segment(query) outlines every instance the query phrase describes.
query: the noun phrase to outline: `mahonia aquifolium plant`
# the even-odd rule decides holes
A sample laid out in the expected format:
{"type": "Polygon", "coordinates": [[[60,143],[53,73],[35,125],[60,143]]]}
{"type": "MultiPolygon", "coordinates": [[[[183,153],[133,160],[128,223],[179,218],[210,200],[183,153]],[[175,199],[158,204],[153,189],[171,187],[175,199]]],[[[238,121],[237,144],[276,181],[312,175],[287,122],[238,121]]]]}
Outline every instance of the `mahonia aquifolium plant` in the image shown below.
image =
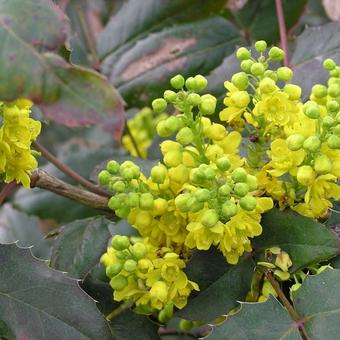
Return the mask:
{"type": "Polygon", "coordinates": [[[0,175],[4,178],[5,182],[15,181],[22,184],[26,188],[30,188],[30,177],[31,171],[37,167],[36,152],[31,149],[31,143],[40,135],[41,126],[40,122],[30,118],[30,110],[33,104],[32,102],[26,99],[19,99],[13,102],[7,103],[0,102],[0,116],[2,120],[0,131],[0,175]]]}
{"type": "MultiPolygon", "coordinates": [[[[99,182],[114,193],[108,204],[118,217],[124,218],[139,231],[141,238],[129,238],[125,236],[114,236],[111,245],[101,259],[114,292],[114,300],[135,303],[137,312],[146,313],[158,312],[160,321],[165,322],[171,318],[174,307],[183,308],[192,290],[199,290],[198,285],[190,280],[183,271],[193,249],[206,250],[215,245],[222,253],[229,264],[236,264],[244,252],[251,252],[251,238],[262,234],[261,214],[273,207],[273,202],[283,209],[288,206],[303,215],[316,218],[324,216],[332,205],[329,199],[340,198],[340,190],[337,184],[340,171],[340,69],[330,58],[324,62],[324,67],[331,73],[328,86],[314,85],[309,102],[301,103],[301,87],[288,83],[294,75],[289,67],[280,67],[275,70],[269,69],[273,62],[283,61],[284,52],[275,46],[268,50],[265,41],[259,41],[254,45],[258,55],[257,60],[246,47],[238,49],[237,56],[241,63],[242,72],[234,74],[230,81],[225,82],[227,93],[224,101],[225,107],[219,114],[220,120],[227,125],[214,122],[208,117],[214,115],[216,108],[216,98],[210,94],[198,94],[207,87],[207,79],[200,75],[184,79],[180,74],[169,80],[173,90],[165,90],[163,98],[154,99],[152,106],[155,113],[162,113],[171,105],[177,113],[158,120],[156,130],[159,137],[170,137],[159,145],[164,159],[151,169],[150,176],[145,176],[131,160],[120,164],[113,160],[109,161],[106,169],[99,173],[99,182]],[[239,155],[242,141],[247,147],[246,158],[239,155]]],[[[276,252],[275,275],[282,280],[289,279],[288,269],[291,265],[290,256],[279,248],[276,252]]],[[[145,156],[152,133],[136,140],[142,144],[145,140],[145,156]]],[[[130,124],[132,131],[140,126],[139,118],[135,118],[135,122],[130,124]]],[[[269,281],[266,290],[261,296],[260,301],[269,296],[269,281]]],[[[125,144],[132,153],[132,141],[125,138],[125,144]]],[[[151,117],[151,112],[140,115],[151,117]]]]}

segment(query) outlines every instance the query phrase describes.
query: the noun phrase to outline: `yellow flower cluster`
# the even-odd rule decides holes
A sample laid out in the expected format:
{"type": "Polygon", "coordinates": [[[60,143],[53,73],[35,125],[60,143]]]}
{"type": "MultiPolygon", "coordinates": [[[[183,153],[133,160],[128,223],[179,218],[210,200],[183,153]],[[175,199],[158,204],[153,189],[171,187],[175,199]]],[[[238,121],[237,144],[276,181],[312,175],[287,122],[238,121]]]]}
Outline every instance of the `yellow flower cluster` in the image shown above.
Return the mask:
{"type": "Polygon", "coordinates": [[[152,141],[156,134],[156,127],[158,122],[168,117],[167,113],[161,113],[156,115],[151,109],[146,107],[140,111],[135,114],[132,118],[127,120],[127,128],[129,129],[129,133],[126,133],[122,138],[122,143],[124,147],[132,156],[137,157],[147,158],[147,152],[152,143],[152,141]]]}
{"type": "Polygon", "coordinates": [[[2,124],[0,128],[0,173],[4,175],[5,182],[10,182],[14,180],[18,183],[20,183],[26,188],[30,188],[30,174],[33,169],[37,167],[37,162],[31,151],[31,143],[36,139],[40,132],[41,128],[41,123],[31,118],[30,117],[30,109],[33,103],[28,100],[24,99],[18,99],[17,101],[9,103],[0,103],[0,115],[2,119],[2,124]]]}

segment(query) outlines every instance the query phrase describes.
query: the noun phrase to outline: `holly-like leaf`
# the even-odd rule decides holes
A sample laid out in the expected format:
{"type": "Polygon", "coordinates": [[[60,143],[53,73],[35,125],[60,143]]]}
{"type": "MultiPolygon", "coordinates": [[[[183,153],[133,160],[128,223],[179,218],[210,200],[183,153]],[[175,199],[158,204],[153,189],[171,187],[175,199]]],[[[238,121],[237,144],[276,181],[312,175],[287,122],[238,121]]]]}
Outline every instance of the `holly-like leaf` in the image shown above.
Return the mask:
{"type": "Polygon", "coordinates": [[[293,272],[306,266],[326,260],[335,256],[340,252],[339,243],[335,235],[323,225],[312,219],[297,214],[290,211],[286,211],[282,212],[277,209],[273,209],[262,216],[261,224],[263,228],[263,233],[258,237],[254,238],[252,244],[255,251],[259,255],[264,253],[265,249],[276,246],[287,252],[291,258],[293,264],[291,268],[293,272]]]}
{"type": "MultiPolygon", "coordinates": [[[[40,108],[49,119],[71,127],[97,124],[119,139],[124,122],[122,101],[118,93],[103,76],[91,70],[70,65],[57,55],[50,52],[41,52],[40,46],[45,46],[48,39],[40,39],[46,28],[41,23],[49,20],[52,24],[62,26],[63,22],[59,17],[52,2],[48,0],[44,1],[29,1],[29,12],[26,6],[22,6],[22,0],[1,1],[0,3],[5,14],[0,21],[0,39],[2,43],[0,47],[0,100],[8,101],[21,97],[31,98],[40,108]],[[25,33],[24,28],[31,33],[25,33]],[[37,49],[34,42],[39,45],[37,49]],[[21,21],[17,19],[25,17],[21,21]],[[45,3],[42,7],[41,3],[45,3]]],[[[59,34],[50,48],[54,48],[61,44],[59,34]]],[[[47,38],[52,34],[47,27],[48,34],[47,38]]]]}
{"type": "Polygon", "coordinates": [[[0,317],[17,339],[27,338],[38,339],[113,339],[113,335],[107,323],[98,310],[93,300],[80,289],[76,280],[67,278],[64,274],[48,268],[45,262],[33,258],[28,249],[22,249],[13,244],[11,245],[0,245],[0,264],[1,268],[0,279],[0,317]]]}
{"type": "Polygon", "coordinates": [[[333,23],[329,23],[319,27],[314,27],[306,28],[304,32],[297,38],[296,47],[290,62],[294,70],[295,74],[293,81],[303,88],[303,96],[305,100],[308,97],[312,86],[317,83],[321,83],[325,84],[329,76],[328,71],[324,70],[321,63],[327,58],[333,58],[338,63],[340,63],[340,22],[335,22],[333,23]]]}
{"type": "Polygon", "coordinates": [[[231,309],[237,306],[237,301],[244,299],[250,288],[250,284],[254,266],[250,256],[241,258],[237,265],[228,265],[222,254],[213,248],[208,251],[196,251],[187,266],[186,271],[188,278],[199,285],[200,291],[189,299],[187,306],[183,309],[177,312],[177,316],[190,320],[211,321],[220,315],[225,314],[231,309]]]}
{"type": "Polygon", "coordinates": [[[272,296],[264,303],[241,303],[241,310],[228,318],[221,326],[214,327],[211,334],[208,338],[210,340],[221,340],[252,339],[270,340],[275,339],[287,339],[291,340],[296,339],[301,339],[298,329],[286,311],[276,299],[272,296]]]}

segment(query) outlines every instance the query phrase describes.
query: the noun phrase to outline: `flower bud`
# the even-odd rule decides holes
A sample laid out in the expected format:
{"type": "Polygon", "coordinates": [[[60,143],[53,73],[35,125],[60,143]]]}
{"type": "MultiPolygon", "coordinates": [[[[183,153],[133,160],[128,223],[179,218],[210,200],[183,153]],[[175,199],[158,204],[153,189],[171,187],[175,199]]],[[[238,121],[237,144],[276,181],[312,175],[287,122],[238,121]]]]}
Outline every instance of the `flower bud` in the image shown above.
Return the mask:
{"type": "Polygon", "coordinates": [[[216,177],[216,173],[215,173],[214,169],[209,166],[205,164],[201,164],[199,167],[199,169],[203,176],[202,177],[207,180],[211,180],[215,178],[216,177]]]}
{"type": "Polygon", "coordinates": [[[255,209],[257,204],[257,201],[255,197],[248,195],[246,195],[240,199],[239,203],[242,209],[246,210],[247,211],[251,211],[255,209]]]}
{"type": "Polygon", "coordinates": [[[117,250],[122,250],[126,249],[130,245],[130,241],[128,237],[127,236],[117,235],[116,235],[112,238],[111,243],[113,248],[117,250]]]}
{"type": "Polygon", "coordinates": [[[330,147],[328,148],[335,149],[340,149],[340,137],[336,135],[333,135],[329,136],[327,140],[327,145],[330,147]]]}
{"type": "Polygon", "coordinates": [[[134,192],[130,192],[127,197],[126,203],[128,207],[132,208],[140,206],[139,205],[139,200],[140,202],[139,194],[134,192]]]}
{"type": "Polygon", "coordinates": [[[312,119],[318,119],[320,116],[320,109],[319,107],[316,103],[309,101],[305,103],[303,107],[303,110],[306,116],[312,119]]]}
{"type": "Polygon", "coordinates": [[[153,182],[159,184],[163,184],[166,178],[167,172],[166,168],[162,165],[156,165],[158,166],[154,166],[151,170],[151,178],[153,182]]]}
{"type": "Polygon", "coordinates": [[[316,157],[314,161],[314,168],[316,172],[322,174],[326,174],[330,172],[332,168],[332,164],[329,158],[325,155],[320,155],[316,157]]]}
{"type": "Polygon", "coordinates": [[[163,120],[158,123],[156,128],[157,134],[161,137],[167,137],[171,135],[172,133],[172,131],[167,128],[165,122],[165,120],[163,120]]]}
{"type": "Polygon", "coordinates": [[[188,90],[193,91],[195,92],[197,87],[197,83],[194,77],[190,77],[186,79],[185,84],[185,85],[188,90]]]}
{"type": "Polygon", "coordinates": [[[284,59],[285,53],[282,49],[279,48],[274,46],[269,51],[268,55],[271,60],[276,61],[282,61],[284,59]]]}
{"type": "Polygon", "coordinates": [[[168,289],[165,282],[161,281],[156,281],[152,286],[149,292],[150,298],[152,299],[159,300],[163,302],[166,301],[168,293],[168,289]]]}
{"type": "Polygon", "coordinates": [[[196,75],[194,78],[196,82],[196,91],[199,92],[205,89],[208,84],[208,82],[206,78],[204,76],[200,75],[196,75]]]}
{"type": "Polygon", "coordinates": [[[277,256],[275,261],[275,265],[281,269],[282,271],[287,272],[289,267],[293,266],[292,265],[292,262],[289,256],[285,251],[280,251],[282,252],[278,255],[277,256]]]}
{"type": "Polygon", "coordinates": [[[194,135],[192,131],[193,130],[188,127],[183,127],[185,128],[180,129],[176,136],[176,141],[183,145],[186,145],[192,143],[194,138],[194,135]]]}
{"type": "Polygon", "coordinates": [[[122,181],[118,181],[112,184],[112,189],[117,192],[124,192],[126,188],[125,183],[122,181]]]}
{"type": "Polygon", "coordinates": [[[183,156],[181,151],[176,150],[172,150],[168,152],[167,152],[164,157],[164,162],[167,166],[171,167],[175,167],[182,163],[183,156]]]}
{"type": "Polygon", "coordinates": [[[327,103],[327,110],[330,112],[337,112],[339,109],[339,103],[337,101],[333,100],[332,100],[328,102],[327,103]]]}
{"type": "Polygon", "coordinates": [[[247,49],[244,47],[242,47],[237,50],[236,55],[238,59],[244,61],[242,60],[246,60],[250,58],[251,56],[251,52],[247,49]]]}
{"type": "Polygon", "coordinates": [[[221,196],[228,196],[232,190],[231,187],[227,184],[225,184],[220,187],[219,186],[218,193],[221,196]]]}
{"type": "Polygon", "coordinates": [[[180,125],[179,119],[178,118],[174,116],[171,116],[165,120],[165,127],[170,131],[173,133],[173,132],[177,131],[180,125]]]}
{"type": "Polygon", "coordinates": [[[190,93],[187,97],[187,99],[186,99],[188,103],[192,105],[197,106],[201,103],[202,99],[201,101],[201,96],[196,93],[190,93]]]}
{"type": "Polygon", "coordinates": [[[152,101],[152,107],[155,112],[162,112],[166,109],[167,105],[167,102],[162,98],[158,98],[152,101]]]}
{"type": "Polygon", "coordinates": [[[129,260],[126,260],[123,267],[125,271],[130,272],[134,272],[136,270],[137,266],[137,262],[131,259],[127,259],[129,260]]]}
{"type": "Polygon", "coordinates": [[[327,96],[327,87],[323,85],[317,84],[312,87],[312,91],[311,91],[314,96],[318,98],[322,98],[326,96],[327,96]]]}
{"type": "Polygon", "coordinates": [[[193,322],[189,320],[181,319],[179,325],[180,329],[186,332],[190,331],[194,326],[194,323],[193,322]]]}
{"type": "Polygon", "coordinates": [[[204,208],[204,204],[201,202],[199,202],[195,196],[192,196],[188,199],[187,204],[187,205],[190,211],[194,213],[199,211],[203,209],[204,208]]]}
{"type": "Polygon", "coordinates": [[[264,73],[264,77],[270,78],[271,79],[276,82],[278,79],[276,72],[271,70],[266,70],[264,73]]]}
{"type": "Polygon", "coordinates": [[[288,67],[279,67],[276,72],[277,72],[278,79],[282,81],[288,81],[292,79],[293,75],[293,71],[288,67]]]}
{"type": "Polygon", "coordinates": [[[325,60],[324,59],[323,66],[325,69],[330,71],[336,68],[336,63],[331,59],[329,58],[325,60]]]}
{"type": "Polygon", "coordinates": [[[169,103],[171,103],[175,102],[177,98],[177,94],[173,91],[169,90],[167,90],[165,91],[163,96],[165,100],[169,103]]]}
{"type": "Polygon", "coordinates": [[[340,124],[338,124],[334,127],[333,132],[334,134],[339,136],[340,134],[340,124]]]}
{"type": "Polygon", "coordinates": [[[231,201],[226,201],[222,206],[221,213],[224,218],[228,219],[236,215],[238,211],[236,204],[231,201]]]}
{"type": "Polygon", "coordinates": [[[340,113],[338,113],[335,118],[337,123],[340,123],[340,113]]]}
{"type": "Polygon", "coordinates": [[[170,79],[170,83],[172,87],[178,90],[182,88],[183,88],[185,81],[183,76],[179,74],[175,76],[170,79]]]}
{"type": "Polygon", "coordinates": [[[205,227],[210,228],[211,228],[216,225],[216,224],[219,220],[219,216],[216,210],[212,209],[209,209],[205,211],[201,217],[201,222],[205,227]]]}
{"type": "Polygon", "coordinates": [[[225,127],[223,125],[215,123],[214,123],[209,127],[207,128],[206,133],[207,137],[213,140],[219,141],[223,139],[227,136],[227,132],[225,127]]]}
{"type": "Polygon", "coordinates": [[[121,207],[116,210],[115,209],[115,213],[117,216],[118,217],[124,219],[122,218],[127,218],[130,212],[130,209],[126,206],[122,207],[121,207]]]}
{"type": "Polygon", "coordinates": [[[234,74],[231,79],[231,81],[235,87],[236,86],[239,90],[244,90],[248,88],[249,85],[248,76],[245,72],[241,72],[234,74]]]}
{"type": "Polygon", "coordinates": [[[204,202],[208,201],[211,197],[210,191],[206,189],[202,188],[204,189],[199,188],[201,189],[197,189],[194,194],[196,199],[200,202],[204,202]]]}
{"type": "Polygon", "coordinates": [[[328,128],[332,127],[335,123],[334,117],[333,119],[331,116],[325,116],[322,121],[322,126],[326,128],[328,128]]]}
{"type": "Polygon", "coordinates": [[[248,105],[250,101],[250,97],[247,91],[239,91],[234,93],[233,93],[230,99],[233,105],[239,108],[244,108],[248,105]]]}
{"type": "Polygon", "coordinates": [[[236,183],[234,187],[234,193],[240,197],[244,197],[249,192],[249,188],[247,184],[245,183],[236,183]]]}
{"type": "Polygon", "coordinates": [[[256,177],[252,175],[249,175],[248,173],[247,177],[246,182],[249,188],[249,191],[253,191],[257,189],[258,185],[258,182],[256,177]]]}
{"type": "Polygon", "coordinates": [[[140,210],[136,215],[135,221],[135,225],[142,228],[148,228],[152,222],[152,216],[148,211],[140,210]]]}
{"type": "Polygon", "coordinates": [[[120,275],[113,277],[110,281],[110,285],[114,291],[115,290],[120,291],[127,287],[128,283],[128,281],[126,277],[120,275]]]}
{"type": "Polygon", "coordinates": [[[308,186],[312,184],[316,176],[316,175],[312,167],[307,165],[306,165],[299,167],[297,173],[297,178],[298,182],[305,186],[308,186]]]}
{"type": "Polygon", "coordinates": [[[188,212],[189,210],[187,203],[189,199],[192,196],[188,193],[183,193],[185,194],[179,194],[181,195],[177,196],[175,200],[175,204],[178,210],[183,213],[188,212]]]}
{"type": "Polygon", "coordinates": [[[119,171],[120,167],[119,163],[114,160],[110,160],[107,164],[106,169],[109,173],[113,174],[117,174],[119,171]]]}
{"type": "Polygon", "coordinates": [[[206,95],[201,96],[201,103],[199,107],[202,114],[205,115],[212,115],[215,111],[216,107],[216,103],[217,101],[215,97],[209,94],[204,94],[206,95]]]}
{"type": "Polygon", "coordinates": [[[112,176],[111,175],[107,170],[103,170],[99,172],[98,176],[98,180],[101,185],[107,185],[110,181],[112,176]]]}
{"type": "Polygon", "coordinates": [[[239,168],[234,169],[231,175],[232,179],[236,182],[246,182],[247,178],[247,173],[245,169],[239,167],[239,168]]]}
{"type": "Polygon", "coordinates": [[[302,148],[303,144],[305,139],[303,135],[299,134],[295,134],[291,135],[287,138],[286,143],[288,148],[293,151],[296,151],[302,148]]]}
{"type": "Polygon", "coordinates": [[[255,48],[257,52],[262,53],[266,51],[267,45],[266,41],[262,40],[258,41],[256,41],[255,44],[255,48]]]}
{"type": "Polygon", "coordinates": [[[140,199],[139,204],[140,208],[147,210],[149,210],[153,208],[154,201],[153,196],[151,193],[143,193],[140,195],[140,199]]]}
{"type": "Polygon", "coordinates": [[[158,198],[154,200],[154,214],[159,216],[163,214],[167,211],[168,205],[168,201],[162,198],[158,198]]]}
{"type": "Polygon", "coordinates": [[[263,94],[271,93],[276,90],[276,85],[275,81],[270,78],[266,77],[260,81],[259,86],[260,92],[263,94]]]}
{"type": "Polygon", "coordinates": [[[301,87],[298,86],[293,84],[286,84],[284,88],[283,87],[284,92],[288,94],[290,100],[299,100],[302,92],[301,87]]]}
{"type": "Polygon", "coordinates": [[[231,164],[231,163],[228,157],[224,156],[220,158],[216,161],[217,168],[221,171],[226,171],[230,168],[231,164]]]}
{"type": "Polygon", "coordinates": [[[249,60],[243,60],[240,65],[241,69],[245,72],[248,72],[249,74],[252,65],[253,65],[254,62],[253,61],[248,59],[249,60]]]}
{"type": "Polygon", "coordinates": [[[305,140],[303,144],[303,148],[308,151],[313,152],[317,151],[320,147],[321,143],[320,139],[316,136],[310,136],[305,140]]]}
{"type": "Polygon", "coordinates": [[[113,210],[115,210],[121,207],[121,202],[116,196],[112,196],[109,200],[108,205],[109,208],[113,210]]]}
{"type": "Polygon", "coordinates": [[[333,84],[329,86],[327,92],[329,96],[334,98],[339,96],[340,94],[340,86],[337,84],[333,84]]]}
{"type": "Polygon", "coordinates": [[[265,69],[264,65],[261,63],[256,63],[258,62],[254,63],[251,67],[251,70],[250,70],[252,74],[256,76],[260,76],[264,74],[265,69]]]}
{"type": "Polygon", "coordinates": [[[106,268],[106,276],[108,276],[110,278],[114,277],[115,275],[119,274],[122,268],[122,264],[118,262],[117,263],[113,263],[113,264],[107,267],[106,268]]]}

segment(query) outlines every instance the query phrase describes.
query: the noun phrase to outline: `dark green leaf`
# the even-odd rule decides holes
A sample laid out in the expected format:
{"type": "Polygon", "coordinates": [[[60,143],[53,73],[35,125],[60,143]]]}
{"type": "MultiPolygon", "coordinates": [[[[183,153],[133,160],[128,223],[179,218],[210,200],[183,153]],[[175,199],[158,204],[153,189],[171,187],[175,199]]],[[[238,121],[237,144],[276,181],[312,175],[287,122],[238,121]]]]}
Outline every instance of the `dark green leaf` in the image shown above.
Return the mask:
{"type": "Polygon", "coordinates": [[[234,51],[235,45],[242,44],[243,40],[235,27],[228,21],[220,17],[213,17],[204,20],[166,28],[159,32],[152,34],[141,40],[128,50],[120,54],[112,54],[103,62],[103,71],[109,78],[112,83],[117,87],[129,106],[139,106],[148,104],[152,99],[163,94],[164,90],[169,88],[169,78],[179,72],[185,76],[199,74],[206,75],[223,61],[224,57],[234,51]]]}
{"type": "Polygon", "coordinates": [[[117,13],[112,17],[104,30],[100,35],[98,41],[98,52],[101,59],[106,58],[109,54],[120,52],[129,48],[140,39],[153,32],[158,31],[165,27],[196,20],[207,17],[220,11],[225,4],[225,0],[162,0],[161,2],[158,0],[127,0],[117,13]]]}
{"type": "Polygon", "coordinates": [[[96,217],[79,220],[66,225],[62,229],[56,240],[52,249],[51,266],[56,269],[62,271],[67,272],[69,276],[82,279],[99,261],[100,257],[106,250],[109,239],[111,235],[109,229],[110,221],[103,217],[96,217]]]}
{"type": "Polygon", "coordinates": [[[4,321],[0,320],[0,339],[3,340],[14,340],[14,336],[12,332],[8,326],[6,325],[4,321]]]}
{"type": "Polygon", "coordinates": [[[220,315],[225,314],[237,305],[237,301],[244,299],[249,289],[254,266],[252,260],[249,256],[242,258],[236,266],[228,265],[222,254],[215,249],[207,251],[196,251],[187,266],[186,272],[189,279],[199,284],[200,290],[197,294],[192,296],[189,300],[187,305],[184,309],[177,312],[177,316],[190,320],[211,321],[220,315]]]}
{"type": "Polygon", "coordinates": [[[305,98],[309,97],[310,90],[313,85],[317,83],[326,83],[328,76],[328,72],[322,68],[322,63],[325,58],[333,58],[338,64],[340,61],[340,22],[334,22],[318,27],[312,27],[308,28],[298,37],[295,51],[291,59],[291,63],[292,64],[295,74],[293,82],[299,85],[303,88],[304,99],[305,98]]]}
{"type": "Polygon", "coordinates": [[[241,310],[235,315],[230,316],[221,326],[214,327],[211,335],[207,338],[210,340],[218,340],[249,339],[258,340],[287,339],[291,340],[296,339],[301,339],[299,332],[286,311],[274,297],[270,297],[265,303],[241,303],[241,310]]]}
{"type": "Polygon", "coordinates": [[[290,270],[295,271],[309,265],[323,261],[335,256],[339,251],[339,245],[337,239],[333,233],[328,230],[325,226],[312,219],[305,217],[289,211],[282,212],[277,209],[272,209],[271,211],[263,215],[261,223],[264,232],[258,237],[254,238],[252,245],[256,252],[260,255],[264,253],[265,249],[269,248],[273,246],[277,246],[288,253],[292,260],[293,264],[290,270]]]}
{"type": "Polygon", "coordinates": [[[113,339],[113,335],[103,317],[99,312],[93,300],[80,289],[76,281],[67,277],[63,274],[47,267],[46,263],[33,258],[28,249],[22,249],[13,244],[11,245],[0,245],[0,264],[1,268],[0,281],[0,320],[4,321],[18,339],[25,337],[32,339],[113,339]]]}

